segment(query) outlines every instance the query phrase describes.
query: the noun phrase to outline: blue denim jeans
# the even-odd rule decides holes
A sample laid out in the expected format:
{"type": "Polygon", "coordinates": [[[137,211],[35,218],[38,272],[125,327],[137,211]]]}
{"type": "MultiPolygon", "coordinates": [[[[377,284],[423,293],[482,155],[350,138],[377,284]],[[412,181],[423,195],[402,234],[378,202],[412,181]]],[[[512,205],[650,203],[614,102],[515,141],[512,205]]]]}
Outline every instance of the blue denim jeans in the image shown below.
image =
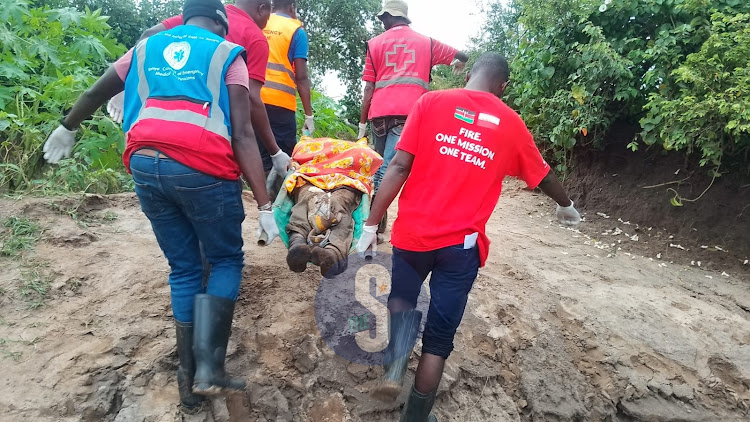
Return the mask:
{"type": "Polygon", "coordinates": [[[193,322],[193,297],[201,292],[235,301],[238,295],[244,261],[241,225],[245,216],[241,196],[241,185],[239,181],[229,181],[204,174],[163,156],[159,158],[133,155],[130,162],[130,167],[135,184],[135,189],[143,211],[150,221],[157,240],[171,267],[169,278],[173,315],[178,322],[193,322]],[[202,283],[202,266],[200,244],[211,267],[210,275],[206,287],[202,283]]]}
{"type": "Polygon", "coordinates": [[[429,284],[431,297],[422,340],[423,345],[422,352],[432,354],[447,359],[454,347],[453,340],[457,329],[462,319],[470,291],[477,276],[480,263],[478,246],[466,250],[462,244],[426,252],[416,252],[393,248],[391,292],[389,296],[389,309],[398,312],[416,308],[418,298],[422,285],[428,274],[432,273],[429,284]]]}
{"type": "Polygon", "coordinates": [[[380,185],[390,162],[394,157],[396,153],[395,147],[399,140],[403,129],[403,125],[398,125],[387,131],[386,135],[382,137],[374,136],[374,150],[383,157],[383,163],[374,176],[373,179],[376,193],[380,185]]]}

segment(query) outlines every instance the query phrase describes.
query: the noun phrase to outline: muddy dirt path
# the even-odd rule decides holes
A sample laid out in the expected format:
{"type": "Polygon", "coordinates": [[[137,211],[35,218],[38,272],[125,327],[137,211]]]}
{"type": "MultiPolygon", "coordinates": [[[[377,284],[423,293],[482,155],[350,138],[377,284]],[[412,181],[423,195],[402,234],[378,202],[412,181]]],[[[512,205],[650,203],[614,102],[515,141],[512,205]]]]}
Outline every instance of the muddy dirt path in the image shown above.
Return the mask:
{"type": "MultiPolygon", "coordinates": [[[[309,421],[313,422],[396,421],[405,393],[393,406],[380,403],[367,396],[381,370],[353,364],[337,356],[321,339],[315,323],[314,296],[321,278],[314,267],[301,275],[290,273],[284,262],[285,250],[279,242],[261,249],[252,242],[256,226],[252,199],[247,202],[248,218],[244,227],[248,262],[235,318],[227,369],[247,377],[248,394],[213,400],[206,412],[183,418],[177,407],[175,346],[166,279],[168,268],[132,193],[101,198],[0,200],[0,221],[12,215],[25,215],[45,227],[42,240],[21,259],[0,258],[0,421],[309,421]],[[38,308],[19,292],[33,280],[52,285],[48,299],[38,308]]],[[[617,222],[615,213],[608,234],[591,210],[580,232],[552,224],[551,202],[511,181],[487,229],[494,244],[487,266],[480,271],[435,406],[440,421],[745,421],[750,408],[750,272],[741,265],[724,274],[689,265],[672,264],[638,250],[629,226],[617,222]]]]}

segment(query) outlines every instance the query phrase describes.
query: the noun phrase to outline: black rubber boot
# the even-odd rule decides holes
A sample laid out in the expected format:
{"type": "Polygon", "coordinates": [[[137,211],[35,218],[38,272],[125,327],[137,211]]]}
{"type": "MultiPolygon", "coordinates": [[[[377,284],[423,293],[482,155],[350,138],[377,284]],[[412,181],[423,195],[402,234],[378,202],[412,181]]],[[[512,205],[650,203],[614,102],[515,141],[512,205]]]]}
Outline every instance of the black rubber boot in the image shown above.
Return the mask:
{"type": "Polygon", "coordinates": [[[404,407],[401,415],[400,422],[437,422],[436,416],[430,412],[434,404],[436,395],[436,390],[430,393],[425,394],[418,392],[413,386],[411,392],[404,407]]]}
{"type": "Polygon", "coordinates": [[[290,269],[294,272],[300,273],[305,271],[307,264],[311,259],[311,249],[306,240],[302,235],[296,232],[290,232],[289,237],[289,248],[287,256],[287,263],[290,269]]]}
{"type": "Polygon", "coordinates": [[[415,345],[423,312],[415,310],[410,310],[405,312],[390,314],[390,340],[385,352],[384,365],[385,372],[382,381],[372,392],[372,397],[385,402],[393,402],[398,396],[402,388],[402,381],[406,372],[411,352],[415,345]]]}
{"type": "Polygon", "coordinates": [[[195,370],[195,363],[192,350],[193,340],[193,324],[176,321],[176,335],[177,351],[179,362],[177,373],[178,387],[182,412],[189,414],[195,414],[201,409],[204,399],[202,396],[197,395],[192,392],[193,379],[195,370]]]}
{"type": "Polygon", "coordinates": [[[233,300],[205,294],[199,294],[195,296],[194,313],[194,327],[193,354],[196,364],[196,368],[193,385],[193,393],[203,395],[215,395],[245,390],[245,384],[243,380],[228,377],[224,369],[228,340],[231,333],[232,318],[235,304],[233,300]]]}

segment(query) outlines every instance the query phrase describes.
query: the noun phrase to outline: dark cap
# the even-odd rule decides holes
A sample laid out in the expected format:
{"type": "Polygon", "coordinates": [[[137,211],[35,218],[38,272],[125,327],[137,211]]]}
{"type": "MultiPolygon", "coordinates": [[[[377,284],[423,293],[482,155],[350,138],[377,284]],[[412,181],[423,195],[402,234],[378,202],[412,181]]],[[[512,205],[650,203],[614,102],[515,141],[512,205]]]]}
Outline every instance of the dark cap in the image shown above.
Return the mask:
{"type": "Polygon", "coordinates": [[[224,4],[219,0],[186,0],[183,7],[183,22],[187,23],[191,18],[200,16],[214,19],[224,26],[227,34],[229,30],[229,25],[224,4]]]}

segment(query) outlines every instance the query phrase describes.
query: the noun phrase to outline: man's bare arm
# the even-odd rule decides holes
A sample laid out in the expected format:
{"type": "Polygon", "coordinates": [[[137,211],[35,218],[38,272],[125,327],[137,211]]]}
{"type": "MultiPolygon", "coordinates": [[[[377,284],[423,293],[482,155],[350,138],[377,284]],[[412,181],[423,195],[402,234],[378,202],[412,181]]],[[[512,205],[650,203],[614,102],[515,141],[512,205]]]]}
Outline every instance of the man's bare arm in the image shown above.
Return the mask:
{"type": "Polygon", "coordinates": [[[412,167],[415,156],[402,150],[398,150],[395,156],[387,168],[386,173],[381,183],[374,201],[372,205],[366,225],[378,225],[382,219],[387,209],[396,197],[408,178],[412,167]]]}
{"type": "Polygon", "coordinates": [[[312,116],[313,112],[311,102],[311,84],[308,71],[307,59],[298,58],[294,59],[295,79],[298,91],[303,107],[306,116],[312,116]]]}
{"type": "Polygon", "coordinates": [[[563,207],[567,207],[571,205],[572,202],[569,198],[565,190],[559,181],[552,169],[550,169],[547,175],[542,180],[538,186],[542,191],[559,205],[563,207]]]}
{"type": "Polygon", "coordinates": [[[362,112],[361,113],[360,123],[366,123],[368,117],[372,99],[374,93],[375,87],[375,82],[366,82],[364,89],[363,96],[362,112]]]}
{"type": "Polygon", "coordinates": [[[264,84],[259,81],[251,78],[249,85],[249,100],[252,114],[250,120],[255,131],[260,138],[262,143],[269,155],[275,155],[280,149],[275,139],[269,120],[265,106],[261,98],[261,89],[264,84]]]}
{"type": "Polygon", "coordinates": [[[110,66],[106,72],[88,89],[81,95],[65,118],[63,124],[68,128],[77,128],[83,121],[87,119],[109,99],[124,90],[124,83],[117,74],[113,66],[110,66]]]}
{"type": "Polygon", "coordinates": [[[235,158],[245,179],[249,185],[259,206],[269,203],[270,199],[265,186],[265,176],[259,151],[252,123],[248,116],[252,114],[247,90],[241,85],[229,85],[228,90],[230,102],[230,114],[232,126],[232,142],[235,158]]]}

